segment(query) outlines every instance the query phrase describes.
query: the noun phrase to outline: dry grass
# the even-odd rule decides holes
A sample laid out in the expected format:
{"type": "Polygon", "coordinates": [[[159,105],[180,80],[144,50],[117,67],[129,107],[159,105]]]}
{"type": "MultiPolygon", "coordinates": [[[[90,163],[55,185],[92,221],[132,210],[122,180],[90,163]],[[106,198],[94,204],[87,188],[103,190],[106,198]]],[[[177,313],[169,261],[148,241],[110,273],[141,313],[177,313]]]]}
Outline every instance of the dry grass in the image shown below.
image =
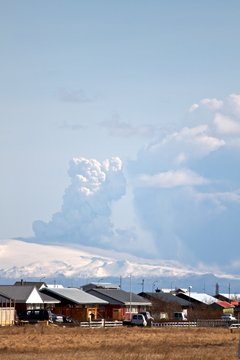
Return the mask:
{"type": "Polygon", "coordinates": [[[116,360],[125,359],[135,360],[136,359],[192,359],[196,360],[201,359],[207,360],[210,359],[225,360],[238,359],[237,354],[239,338],[239,333],[232,333],[227,329],[195,329],[197,328],[179,329],[141,328],[128,328],[88,329],[64,327],[58,327],[38,325],[32,325],[23,327],[0,328],[0,360],[61,360],[90,359],[107,360],[112,359],[116,360]]]}

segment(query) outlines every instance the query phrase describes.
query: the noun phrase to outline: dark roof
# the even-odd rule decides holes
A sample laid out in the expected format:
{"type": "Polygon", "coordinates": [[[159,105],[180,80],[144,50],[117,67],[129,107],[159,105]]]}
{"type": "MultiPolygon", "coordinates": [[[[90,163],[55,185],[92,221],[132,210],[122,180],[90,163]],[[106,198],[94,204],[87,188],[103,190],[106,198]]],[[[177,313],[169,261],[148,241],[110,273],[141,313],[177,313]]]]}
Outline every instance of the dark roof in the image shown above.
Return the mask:
{"type": "Polygon", "coordinates": [[[44,288],[39,291],[55,298],[63,302],[63,301],[67,302],[71,304],[84,304],[82,305],[91,304],[93,305],[98,304],[107,304],[107,302],[100,299],[96,297],[77,288],[44,288]]]}
{"type": "Polygon", "coordinates": [[[4,306],[4,304],[10,302],[8,301],[13,300],[7,296],[6,296],[2,294],[0,294],[0,307],[3,303],[4,306]]]}
{"type": "Polygon", "coordinates": [[[41,292],[40,291],[40,295],[45,305],[46,304],[53,304],[60,303],[60,300],[55,299],[55,298],[41,292]]]}
{"type": "Polygon", "coordinates": [[[99,288],[104,289],[119,289],[120,287],[120,286],[115,284],[109,283],[96,282],[92,282],[82,286],[81,288],[82,290],[87,292],[91,289],[99,288]]]}
{"type": "Polygon", "coordinates": [[[173,295],[169,293],[159,292],[143,292],[138,295],[140,295],[149,299],[152,299],[152,301],[157,300],[168,303],[174,303],[178,304],[182,306],[186,306],[186,307],[190,305],[190,302],[177,296],[173,295]]]}
{"type": "Polygon", "coordinates": [[[134,293],[127,292],[121,289],[100,289],[96,288],[98,289],[92,289],[88,291],[88,293],[107,301],[112,305],[138,305],[151,306],[151,302],[140,296],[134,293]]]}
{"type": "Polygon", "coordinates": [[[39,296],[40,300],[41,303],[42,301],[40,295],[37,289],[33,286],[25,286],[5,285],[0,285],[0,294],[6,296],[19,303],[24,303],[27,301],[29,297],[34,291],[35,290],[39,296]]]}

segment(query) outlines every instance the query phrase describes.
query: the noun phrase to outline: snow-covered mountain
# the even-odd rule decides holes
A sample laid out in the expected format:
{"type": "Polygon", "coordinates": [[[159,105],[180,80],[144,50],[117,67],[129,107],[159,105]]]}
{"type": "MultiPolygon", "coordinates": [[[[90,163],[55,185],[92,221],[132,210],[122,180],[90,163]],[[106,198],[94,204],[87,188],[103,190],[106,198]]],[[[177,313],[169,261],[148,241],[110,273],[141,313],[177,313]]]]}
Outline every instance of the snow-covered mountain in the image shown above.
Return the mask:
{"type": "Polygon", "coordinates": [[[131,256],[127,254],[81,246],[82,247],[69,246],[40,244],[21,240],[10,239],[0,241],[0,276],[5,278],[36,277],[40,278],[44,276],[49,277],[65,276],[66,277],[98,277],[121,276],[125,277],[131,274],[135,276],[180,276],[180,277],[194,273],[199,275],[202,273],[173,261],[164,261],[148,260],[131,256]]]}
{"type": "Polygon", "coordinates": [[[129,279],[131,274],[132,284],[132,291],[139,292],[143,287],[143,283],[145,291],[152,291],[158,287],[162,288],[179,287],[187,287],[191,284],[195,290],[203,290],[214,294],[216,283],[220,284],[220,289],[228,292],[231,281],[231,291],[240,293],[240,277],[235,275],[215,273],[200,270],[173,261],[146,259],[135,257],[127,254],[105,250],[96,248],[72,245],[67,246],[52,244],[44,244],[36,243],[25,240],[10,239],[8,240],[0,240],[0,283],[7,283],[11,284],[20,279],[38,281],[44,278],[46,282],[56,281],[66,286],[78,286],[89,281],[97,281],[104,280],[116,283],[122,279],[122,287],[129,290],[129,279]]]}
{"type": "MultiPolygon", "coordinates": [[[[39,279],[43,277],[50,278],[57,278],[62,276],[66,278],[83,278],[126,277],[130,275],[137,277],[166,278],[180,278],[206,276],[207,272],[200,271],[173,261],[145,259],[131,256],[127,254],[89,247],[79,246],[74,245],[70,246],[41,244],[27,241],[12,239],[0,241],[0,274],[1,278],[37,278],[39,279]]],[[[223,277],[223,275],[217,274],[213,275],[223,277]]]]}

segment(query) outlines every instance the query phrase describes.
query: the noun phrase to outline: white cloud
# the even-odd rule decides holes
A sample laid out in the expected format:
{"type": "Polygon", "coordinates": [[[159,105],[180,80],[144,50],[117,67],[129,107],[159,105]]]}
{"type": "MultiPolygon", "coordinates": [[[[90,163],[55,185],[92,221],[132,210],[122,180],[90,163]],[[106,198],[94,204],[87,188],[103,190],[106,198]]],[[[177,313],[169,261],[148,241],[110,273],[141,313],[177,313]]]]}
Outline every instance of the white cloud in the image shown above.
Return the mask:
{"type": "MultiPolygon", "coordinates": [[[[124,247],[127,251],[134,253],[146,251],[163,258],[192,261],[211,261],[212,253],[206,252],[206,248],[218,248],[216,263],[225,260],[224,248],[236,243],[240,229],[239,219],[240,193],[238,189],[240,178],[238,169],[239,147],[234,146],[233,141],[240,132],[238,121],[232,110],[239,100],[238,96],[232,95],[224,101],[205,98],[192,108],[202,107],[211,111],[197,111],[188,115],[187,121],[191,120],[191,126],[185,126],[172,133],[158,139],[140,149],[136,159],[129,161],[126,171],[129,178],[125,179],[122,161],[118,158],[113,158],[100,162],[96,160],[79,157],[71,159],[69,168],[70,184],[63,197],[63,204],[61,210],[52,216],[52,220],[47,223],[37,221],[32,225],[37,239],[44,241],[73,242],[87,245],[120,250],[124,247]],[[116,229],[113,223],[113,204],[125,195],[127,183],[132,185],[131,208],[131,217],[134,222],[132,229],[116,229]]],[[[116,118],[100,125],[107,127],[113,135],[132,136],[144,132],[144,126],[135,127],[116,118]]],[[[128,216],[128,207],[123,217],[128,216]]]]}
{"type": "Polygon", "coordinates": [[[192,112],[199,108],[199,105],[195,103],[194,104],[193,103],[189,109],[189,112],[192,112]]]}
{"type": "Polygon", "coordinates": [[[183,169],[181,170],[174,170],[161,173],[153,175],[141,175],[139,178],[139,184],[140,186],[160,188],[170,188],[182,186],[193,186],[207,184],[208,180],[187,169],[183,169]]]}
{"type": "Polygon", "coordinates": [[[187,162],[188,158],[188,156],[183,152],[182,152],[178,155],[177,156],[175,160],[175,163],[179,165],[180,165],[187,162]]]}
{"type": "Polygon", "coordinates": [[[205,193],[197,192],[195,193],[195,197],[200,201],[205,201],[207,200],[212,202],[212,204],[216,205],[216,208],[220,210],[226,210],[227,208],[227,204],[229,203],[233,203],[240,204],[240,194],[239,190],[235,190],[237,191],[232,191],[220,192],[218,191],[210,193],[205,193]]]}
{"type": "Polygon", "coordinates": [[[219,110],[223,105],[223,101],[221,100],[219,100],[215,98],[211,99],[205,98],[200,101],[200,104],[205,106],[213,110],[219,110]]]}
{"type": "Polygon", "coordinates": [[[189,107],[189,112],[192,112],[201,107],[205,107],[211,110],[219,110],[223,105],[224,104],[222,100],[219,100],[215,98],[209,99],[210,98],[205,98],[201,100],[199,101],[201,102],[192,104],[190,108],[189,107]]]}
{"type": "Polygon", "coordinates": [[[239,123],[235,121],[231,118],[220,113],[217,113],[214,118],[214,123],[216,127],[218,132],[222,134],[229,135],[238,136],[240,133],[240,123],[239,123]]]}
{"type": "Polygon", "coordinates": [[[152,235],[159,253],[166,258],[176,258],[186,260],[212,262],[212,253],[205,249],[217,248],[216,263],[233,260],[234,254],[225,255],[224,248],[236,245],[240,228],[238,216],[240,207],[240,202],[238,161],[240,157],[239,146],[236,146],[236,141],[239,137],[238,117],[233,113],[233,101],[236,107],[240,98],[231,96],[231,107],[229,97],[223,100],[205,98],[198,103],[193,105],[191,113],[187,116],[186,121],[189,126],[185,126],[161,139],[156,140],[139,151],[136,161],[132,161],[129,165],[130,170],[133,177],[135,210],[144,229],[152,235]],[[205,111],[193,111],[201,107],[205,111]]]}
{"type": "Polygon", "coordinates": [[[240,114],[240,94],[232,94],[229,96],[229,100],[230,104],[238,115],[240,114]]]}
{"type": "Polygon", "coordinates": [[[199,126],[190,128],[186,127],[175,133],[165,138],[162,143],[165,145],[170,142],[172,142],[174,146],[182,147],[179,149],[182,150],[188,148],[187,153],[185,150],[185,157],[188,152],[188,157],[192,157],[195,154],[199,154],[205,155],[211,152],[216,150],[225,145],[225,141],[209,134],[210,132],[209,126],[205,124],[199,126]]]}

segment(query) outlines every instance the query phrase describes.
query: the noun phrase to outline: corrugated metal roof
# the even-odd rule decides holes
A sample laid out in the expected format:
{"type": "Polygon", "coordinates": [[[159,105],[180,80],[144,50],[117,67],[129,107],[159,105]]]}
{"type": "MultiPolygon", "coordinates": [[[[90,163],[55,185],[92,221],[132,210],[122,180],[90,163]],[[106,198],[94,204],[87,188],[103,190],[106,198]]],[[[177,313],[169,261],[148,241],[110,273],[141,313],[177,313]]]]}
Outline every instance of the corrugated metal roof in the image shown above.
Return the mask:
{"type": "MultiPolygon", "coordinates": [[[[28,299],[31,294],[35,288],[36,287],[30,286],[25,286],[7,285],[0,285],[0,294],[5,295],[10,298],[20,303],[25,303],[28,299]]],[[[39,296],[40,298],[40,293],[39,296]]]]}
{"type": "Polygon", "coordinates": [[[188,306],[190,305],[189,301],[171,294],[162,292],[148,292],[144,293],[139,294],[144,297],[144,294],[153,299],[162,301],[168,303],[174,303],[178,304],[182,306],[188,306]]]}
{"type": "Polygon", "coordinates": [[[74,303],[79,304],[107,304],[108,302],[98,298],[90,294],[85,292],[82,290],[75,288],[55,288],[47,289],[49,288],[45,288],[41,290],[41,292],[46,293],[52,297],[57,296],[58,298],[61,297],[74,303]]]}
{"type": "Polygon", "coordinates": [[[210,305],[216,302],[218,300],[212,296],[209,295],[205,293],[190,292],[190,294],[186,293],[182,294],[181,293],[175,296],[181,296],[185,298],[186,300],[190,300],[191,303],[191,299],[192,299],[207,305],[210,305]]]}
{"type": "Polygon", "coordinates": [[[46,294],[42,293],[40,293],[40,295],[45,305],[46,304],[53,304],[60,303],[60,300],[58,300],[46,294]]]}
{"type": "Polygon", "coordinates": [[[88,291],[88,292],[93,295],[101,298],[108,301],[110,304],[114,305],[118,304],[129,305],[138,305],[151,306],[151,302],[148,300],[134,293],[127,292],[121,289],[92,289],[88,291]]]}

